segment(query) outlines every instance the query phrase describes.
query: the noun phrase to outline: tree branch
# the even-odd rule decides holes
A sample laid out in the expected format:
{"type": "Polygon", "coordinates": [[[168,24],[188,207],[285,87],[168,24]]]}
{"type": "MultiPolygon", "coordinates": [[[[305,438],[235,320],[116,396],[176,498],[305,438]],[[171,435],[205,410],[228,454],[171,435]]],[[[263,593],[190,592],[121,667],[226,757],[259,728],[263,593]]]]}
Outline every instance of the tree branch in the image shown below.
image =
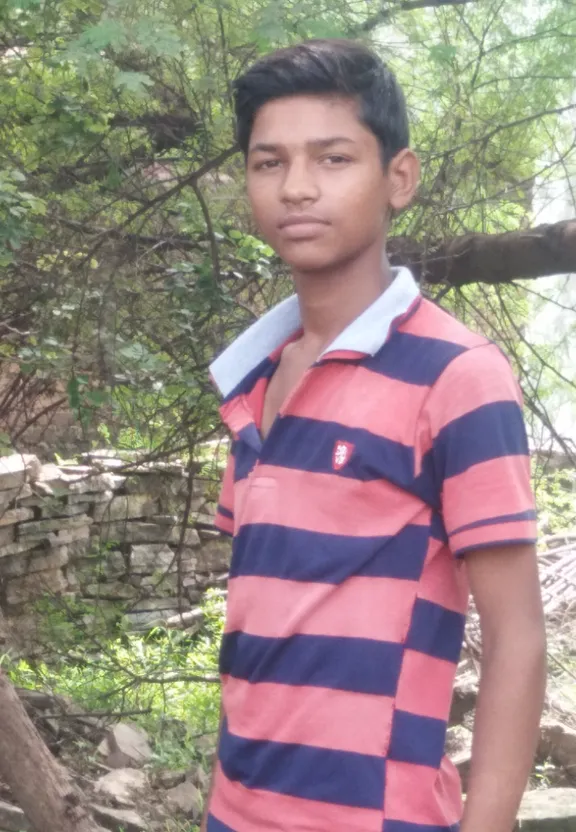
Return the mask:
{"type": "Polygon", "coordinates": [[[461,286],[473,283],[506,284],[518,279],[532,279],[559,274],[576,273],[576,220],[569,220],[553,224],[541,225],[534,228],[493,235],[477,233],[463,235],[444,242],[423,246],[408,237],[391,237],[388,246],[391,263],[410,266],[418,278],[428,283],[461,286]]]}
{"type": "Polygon", "coordinates": [[[457,6],[464,5],[476,2],[476,0],[404,0],[397,5],[391,8],[383,8],[378,12],[365,20],[358,29],[363,32],[368,32],[389,20],[392,16],[398,12],[405,12],[429,8],[439,8],[449,6],[457,6]]]}

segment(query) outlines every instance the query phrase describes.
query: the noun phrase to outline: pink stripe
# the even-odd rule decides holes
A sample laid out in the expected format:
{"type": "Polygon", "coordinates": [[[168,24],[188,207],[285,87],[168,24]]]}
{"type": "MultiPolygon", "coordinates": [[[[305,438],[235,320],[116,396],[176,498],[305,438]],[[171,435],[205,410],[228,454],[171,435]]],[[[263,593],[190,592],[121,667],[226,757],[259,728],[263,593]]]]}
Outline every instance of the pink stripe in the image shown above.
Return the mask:
{"type": "Polygon", "coordinates": [[[223,703],[230,730],[233,734],[255,740],[269,740],[372,755],[384,755],[388,748],[394,705],[392,698],[327,689],[266,683],[254,684],[226,676],[223,680],[223,703]]]}
{"type": "Polygon", "coordinates": [[[332,474],[319,474],[261,464],[250,477],[237,483],[235,514],[237,528],[249,523],[267,523],[294,528],[348,536],[375,536],[396,534],[409,523],[429,525],[430,509],[421,503],[419,498],[399,489],[384,479],[364,482],[332,474]]]}
{"type": "Polygon", "coordinates": [[[234,435],[238,435],[242,429],[246,427],[253,422],[253,417],[246,398],[244,395],[240,395],[225,403],[220,409],[220,414],[222,419],[234,435]]]}
{"type": "Polygon", "coordinates": [[[399,331],[416,335],[416,336],[433,338],[442,340],[466,347],[473,347],[488,343],[486,338],[470,331],[461,323],[427,299],[423,299],[417,311],[399,326],[399,331]]]}
{"type": "Polygon", "coordinates": [[[372,639],[399,643],[406,636],[417,587],[417,582],[381,577],[352,577],[339,586],[323,583],[312,583],[265,577],[241,576],[229,581],[227,631],[239,630],[255,635],[280,639],[296,634],[372,639]]]}
{"type": "Polygon", "coordinates": [[[440,605],[453,611],[465,614],[468,606],[469,590],[466,568],[464,561],[455,561],[452,551],[444,545],[432,540],[429,545],[427,556],[418,589],[418,596],[426,600],[440,605]]]}
{"type": "Polygon", "coordinates": [[[496,522],[499,517],[535,509],[530,480],[530,460],[524,456],[506,456],[474,465],[466,471],[445,480],[443,491],[444,521],[449,534],[456,529],[486,519],[494,518],[496,522]]]}
{"type": "Polygon", "coordinates": [[[450,662],[410,650],[406,650],[404,656],[397,692],[396,705],[400,710],[423,716],[446,720],[449,716],[456,665],[450,662]]]}
{"type": "Polygon", "coordinates": [[[482,526],[466,531],[460,532],[451,538],[452,549],[456,552],[473,547],[478,548],[489,545],[493,546],[500,543],[505,546],[513,545],[515,541],[522,542],[537,540],[537,531],[535,521],[521,521],[482,526]]]}
{"type": "Polygon", "coordinates": [[[383,437],[409,446],[413,446],[416,421],[422,405],[429,392],[428,388],[386,378],[386,403],[381,407],[374,407],[374,396],[382,387],[382,376],[365,368],[354,365],[343,366],[326,364],[321,370],[305,396],[297,397],[288,405],[286,413],[315,420],[336,422],[344,427],[364,429],[379,437],[383,437]]]}
{"type": "Polygon", "coordinates": [[[450,365],[438,383],[434,394],[426,405],[426,413],[430,421],[432,433],[434,437],[450,422],[485,405],[498,402],[514,402],[522,406],[522,395],[517,382],[513,375],[508,361],[496,346],[489,345],[479,349],[473,349],[462,355],[450,365]]]}
{"type": "Polygon", "coordinates": [[[450,761],[444,757],[439,771],[428,767],[392,761],[387,762],[386,779],[385,816],[387,820],[401,821],[414,824],[448,826],[455,824],[460,820],[462,813],[461,785],[458,773],[450,761]]]}
{"type": "Polygon", "coordinates": [[[216,769],[214,790],[210,807],[213,815],[236,832],[382,832],[382,811],[361,809],[292,797],[267,791],[247,789],[239,783],[228,781],[219,765],[216,769]]]}
{"type": "Polygon", "coordinates": [[[217,512],[214,519],[214,526],[221,531],[227,534],[234,534],[234,521],[230,518],[226,517],[219,512],[217,512]]]}

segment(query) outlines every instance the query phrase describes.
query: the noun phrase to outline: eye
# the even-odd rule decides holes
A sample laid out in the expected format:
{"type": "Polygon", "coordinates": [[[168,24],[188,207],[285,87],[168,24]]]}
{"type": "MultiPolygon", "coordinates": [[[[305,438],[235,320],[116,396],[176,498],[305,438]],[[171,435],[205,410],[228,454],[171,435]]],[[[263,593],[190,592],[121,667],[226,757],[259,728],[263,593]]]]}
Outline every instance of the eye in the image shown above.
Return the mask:
{"type": "Polygon", "coordinates": [[[275,168],[280,165],[280,160],[276,159],[270,159],[258,162],[254,165],[254,169],[258,171],[259,170],[270,170],[275,168]]]}
{"type": "Polygon", "coordinates": [[[336,165],[341,165],[352,161],[347,157],[337,154],[330,154],[330,155],[323,157],[321,161],[331,166],[336,165]]]}

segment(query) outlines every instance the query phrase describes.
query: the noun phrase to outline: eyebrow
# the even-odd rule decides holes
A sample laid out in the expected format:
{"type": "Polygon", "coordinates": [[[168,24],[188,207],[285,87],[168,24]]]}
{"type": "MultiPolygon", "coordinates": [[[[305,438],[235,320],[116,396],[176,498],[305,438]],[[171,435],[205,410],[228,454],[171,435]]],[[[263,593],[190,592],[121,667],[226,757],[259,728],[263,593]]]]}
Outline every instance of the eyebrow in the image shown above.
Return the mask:
{"type": "MultiPolygon", "coordinates": [[[[344,143],[353,144],[355,143],[353,139],[343,136],[336,136],[322,139],[314,139],[307,142],[307,146],[317,149],[325,149],[337,144],[344,143]]],[[[264,152],[275,153],[284,145],[271,143],[256,143],[249,149],[249,153],[264,152]]]]}

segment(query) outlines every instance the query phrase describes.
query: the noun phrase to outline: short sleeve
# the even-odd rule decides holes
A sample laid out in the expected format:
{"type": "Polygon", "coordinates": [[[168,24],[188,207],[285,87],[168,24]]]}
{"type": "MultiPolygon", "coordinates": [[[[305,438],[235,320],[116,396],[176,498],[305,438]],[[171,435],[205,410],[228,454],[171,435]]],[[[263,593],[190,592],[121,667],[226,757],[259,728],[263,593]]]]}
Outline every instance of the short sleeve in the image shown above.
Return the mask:
{"type": "Polygon", "coordinates": [[[218,530],[228,535],[232,535],[234,531],[234,477],[235,461],[234,456],[231,452],[229,456],[222,483],[220,495],[215,517],[214,524],[218,530]]]}
{"type": "Polygon", "coordinates": [[[428,454],[439,493],[443,519],[452,552],[457,556],[479,548],[535,542],[537,534],[535,505],[531,486],[529,450],[522,408],[522,394],[508,361],[494,344],[486,344],[466,351],[453,360],[432,389],[425,407],[431,450],[428,454]]]}

